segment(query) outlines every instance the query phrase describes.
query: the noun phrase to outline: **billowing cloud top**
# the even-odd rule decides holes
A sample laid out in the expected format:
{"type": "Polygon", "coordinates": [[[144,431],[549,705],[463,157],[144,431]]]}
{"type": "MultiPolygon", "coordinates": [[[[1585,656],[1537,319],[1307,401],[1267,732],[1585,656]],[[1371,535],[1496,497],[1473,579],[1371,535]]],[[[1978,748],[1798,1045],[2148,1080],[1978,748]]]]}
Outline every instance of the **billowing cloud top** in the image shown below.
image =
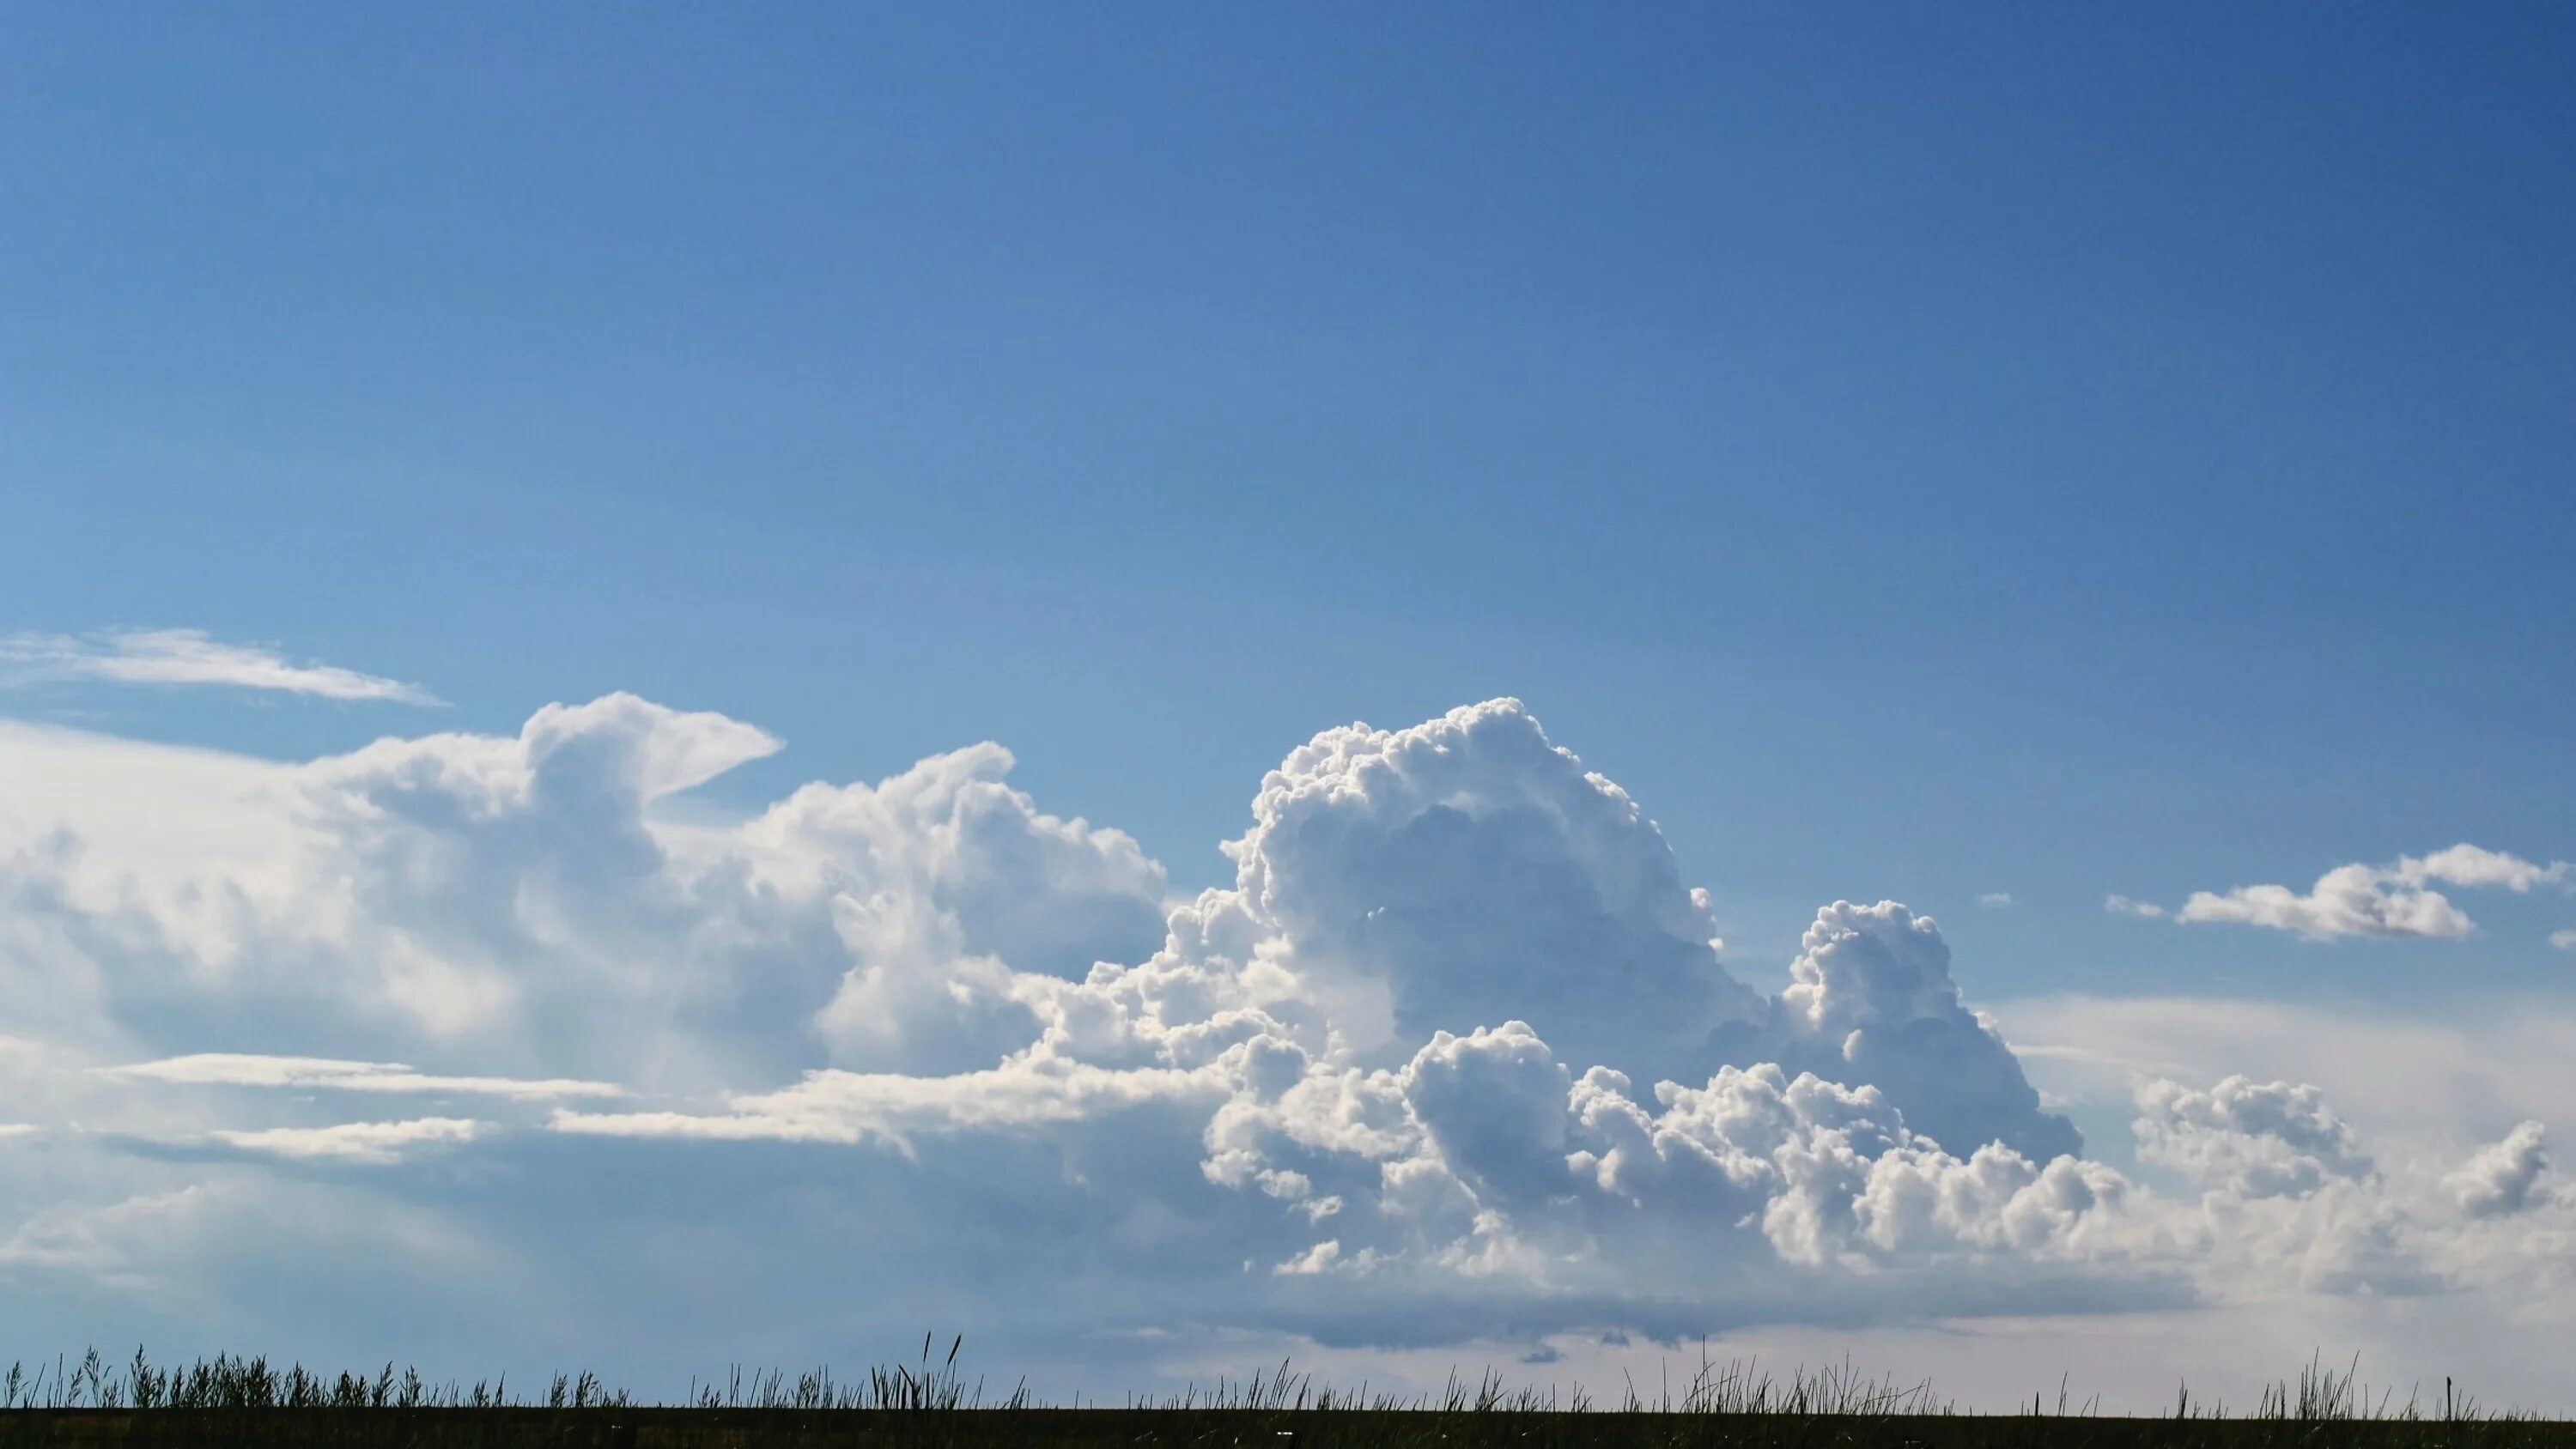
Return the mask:
{"type": "MultiPolygon", "coordinates": [[[[1993,1026],[1965,1003],[1937,922],[1892,901],[1821,908],[1775,990],[1752,986],[1720,960],[1709,895],[1686,885],[1656,823],[1505,698],[1395,732],[1351,724],[1316,735],[1261,781],[1229,886],[1171,903],[1163,870],[1121,832],[1051,815],[1008,783],[1009,752],[978,744],[872,784],[808,786],[739,824],[683,823],[661,802],[780,746],[756,727],[623,696],[541,710],[516,735],[397,738],[301,767],[198,767],[173,754],[165,815],[190,848],[174,853],[75,798],[20,799],[0,882],[0,1080],[17,1133],[0,1150],[0,1270],[67,1296],[273,1270],[280,1223],[374,1223],[296,1253],[376,1255],[502,1295],[512,1283],[611,1311],[623,1293],[669,1292],[697,1253],[760,1286],[757,1316],[813,1326],[863,1298],[876,1312],[1086,1325],[1096,1335],[1285,1331],[1326,1343],[1444,1343],[1478,1335],[1691,1334],[1748,1323],[1895,1320],[2211,1301],[2246,1292],[2385,1293],[2534,1277],[2575,1222],[2538,1126],[2412,1176],[2375,1159],[2313,1089],[2288,1083],[2140,1084],[2137,1177],[2090,1158],[1993,1026]],[[391,1121],[350,1115],[393,1098],[425,1109],[391,1121]]],[[[2516,884],[2506,863],[2449,853],[2392,867],[2390,878],[2516,884]]],[[[13,736],[54,759],[137,748],[54,733],[13,736]]]]}

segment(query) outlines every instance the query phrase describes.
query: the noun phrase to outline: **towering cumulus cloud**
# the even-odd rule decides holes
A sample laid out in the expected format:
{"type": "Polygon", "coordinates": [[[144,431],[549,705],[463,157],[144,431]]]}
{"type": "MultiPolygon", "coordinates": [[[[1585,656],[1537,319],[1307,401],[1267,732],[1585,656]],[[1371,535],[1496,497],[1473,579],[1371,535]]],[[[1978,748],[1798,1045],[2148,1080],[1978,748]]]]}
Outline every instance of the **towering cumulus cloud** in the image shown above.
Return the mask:
{"type": "MultiPolygon", "coordinates": [[[[918,1317],[1068,1325],[1133,1345],[1194,1328],[1377,1344],[1642,1332],[1666,1339],[1753,1323],[1866,1322],[2506,1283],[2576,1223],[2537,1124],[2411,1176],[2379,1163],[2311,1087],[2143,1083],[2134,1135],[2148,1181],[2094,1160],[1961,990],[1937,923],[1892,901],[1824,906],[1771,990],[1721,963],[1711,911],[1636,801],[1551,741],[1518,701],[1492,700],[1401,731],[1350,725],[1315,735],[1262,780],[1226,886],[1172,901],[1163,870],[1121,832],[1049,814],[1008,783],[1011,755],[990,743],[931,758],[875,784],[813,785],[731,824],[669,809],[672,797],[781,746],[752,725],[616,696],[541,710],[513,736],[433,735],[284,767],[0,725],[31,777],[98,782],[0,798],[0,1120],[0,1274],[97,1315],[142,1284],[212,1293],[295,1262],[408,1264],[483,1321],[514,1292],[603,1306],[696,1293],[707,1343],[735,1317],[798,1328],[918,1317]],[[734,1297],[706,1300],[702,1261],[721,1262],[734,1297]]],[[[276,1325],[319,1323],[339,1299],[264,1295],[276,1325]]]]}
{"type": "Polygon", "coordinates": [[[1227,848],[1238,864],[1240,901],[1281,945],[1279,959],[1342,1005],[1340,1025],[1359,1048],[1418,1042],[1435,1032],[1528,1017],[1562,1051],[1586,1063],[1624,1061],[1649,1071],[1706,1069],[1713,1038],[1724,1028],[1764,1020],[1764,1003],[1718,968],[1707,904],[1684,887],[1660,834],[1623,790],[1550,743],[1519,702],[1501,699],[1396,733],[1353,726],[1328,731],[1292,753],[1255,796],[1253,830],[1227,848]]]}

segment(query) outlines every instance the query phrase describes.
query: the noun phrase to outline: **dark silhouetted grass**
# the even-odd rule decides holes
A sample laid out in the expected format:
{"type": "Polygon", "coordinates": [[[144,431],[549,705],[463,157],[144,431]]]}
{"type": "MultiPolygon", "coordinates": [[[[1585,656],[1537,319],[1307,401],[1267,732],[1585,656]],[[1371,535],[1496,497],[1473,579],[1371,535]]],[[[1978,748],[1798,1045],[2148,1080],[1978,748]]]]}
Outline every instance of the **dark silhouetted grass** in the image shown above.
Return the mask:
{"type": "Polygon", "coordinates": [[[1923,1384],[1873,1378],[1844,1365],[1777,1378],[1752,1362],[1702,1362],[1678,1392],[1663,1384],[1650,1397],[1628,1382],[1615,1402],[1508,1385],[1493,1373],[1417,1396],[1320,1386],[1288,1366],[1106,1409],[1036,1405],[1021,1385],[993,1397],[959,1370],[960,1339],[941,1356],[928,1338],[917,1360],[838,1381],[829,1371],[742,1373],[694,1386],[680,1405],[642,1404],[587,1373],[555,1376],[538,1391],[515,1392],[505,1380],[430,1383],[412,1369],[322,1374],[253,1357],[219,1356],[165,1369],[138,1351],[129,1363],[111,1363],[94,1352],[0,1375],[0,1449],[70,1446],[278,1446],[285,1449],[449,1449],[557,1446],[563,1449],[767,1449],[771,1446],[1259,1446],[1391,1449],[1754,1446],[1914,1449],[2164,1449],[2188,1445],[2230,1449],[2506,1449],[2510,1446],[2576,1446],[2576,1423],[2488,1411],[2444,1384],[2440,1396],[2371,1394],[2356,1372],[2315,1360],[2239,1414],[2179,1389],[2171,1412],[2157,1417],[2107,1416],[2061,1387],[2008,1414],[1964,1414],[1923,1384]]]}

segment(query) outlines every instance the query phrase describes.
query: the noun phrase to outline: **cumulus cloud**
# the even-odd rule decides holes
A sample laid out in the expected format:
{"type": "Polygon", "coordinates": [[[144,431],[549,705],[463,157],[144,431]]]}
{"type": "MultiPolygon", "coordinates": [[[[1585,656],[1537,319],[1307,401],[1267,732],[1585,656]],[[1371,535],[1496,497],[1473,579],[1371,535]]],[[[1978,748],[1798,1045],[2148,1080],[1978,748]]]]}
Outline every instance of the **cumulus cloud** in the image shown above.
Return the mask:
{"type": "Polygon", "coordinates": [[[2361,1130],[2391,1142],[2381,1155],[2399,1161],[2445,1156],[2462,1137],[2487,1135],[2552,1103],[2576,1102],[2576,1059],[2564,1047],[2576,1030],[2576,1005],[2555,994],[2499,996],[2455,992],[2393,1011],[2357,1002],[2288,1001],[2216,996],[2057,996],[1996,1002],[1994,1007],[2038,1085],[2066,1099],[2126,1107],[2136,1080],[2159,1078],[2204,1085],[2260,1068],[2259,1079],[2314,1084],[2361,1130]]]}
{"type": "Polygon", "coordinates": [[[2104,909],[2110,913],[2152,919],[2163,918],[2167,913],[2164,907],[2153,903],[2136,900],[2126,896],[2114,893],[2106,896],[2104,900],[2104,909]]]}
{"type": "Polygon", "coordinates": [[[2001,909],[2008,908],[2014,904],[2014,897],[2008,892],[1988,892],[1976,896],[1976,902],[1981,908],[1992,909],[2001,909]]]}
{"type": "Polygon", "coordinates": [[[2467,935],[2476,924],[2433,884],[2527,892],[2541,884],[2568,885],[2573,868],[2564,860],[2544,865],[2464,843],[2421,857],[2402,857],[2391,865],[2348,864],[2329,870],[2305,893],[2274,884],[2235,887],[2225,892],[2195,891],[2175,916],[2184,923],[2236,923],[2294,932],[2315,941],[2355,936],[2449,939],[2467,935]]]}
{"type": "Polygon", "coordinates": [[[21,633],[0,637],[0,677],[21,680],[83,680],[146,685],[208,685],[297,694],[326,699],[440,706],[444,701],[417,685],[329,665],[292,663],[269,648],[218,641],[199,629],[115,629],[85,636],[21,633]]]}
{"type": "Polygon", "coordinates": [[[1366,1249],[1345,1258],[1339,1240],[1328,1239],[1315,1244],[1304,1252],[1273,1266],[1271,1272],[1277,1276],[1317,1276],[1332,1273],[1365,1273],[1377,1265],[1374,1250],[1366,1249]]]}
{"type": "Polygon", "coordinates": [[[1633,1100],[1628,1082],[1598,1068],[1577,1087],[1576,1110],[1592,1142],[1570,1160],[1604,1190],[1645,1206],[1659,1204],[1693,1213],[1743,1214],[1738,1226],[1756,1226],[1781,1260],[1807,1266],[1935,1259],[2002,1249],[2070,1252],[2089,1212],[2115,1209],[2124,1188],[2112,1172],[2062,1156],[2042,1165],[1998,1142],[1980,1148],[1964,1161],[1911,1132],[1875,1087],[1853,1088],[1764,1063],[1749,1070],[1724,1068],[1701,1089],[1660,1083],[1653,1094],[1662,1111],[1650,1112],[1633,1100]]]}
{"type": "Polygon", "coordinates": [[[2232,1075],[2204,1093],[2170,1081],[2155,1081],[2141,1088],[2136,1133],[2140,1160],[2177,1169],[2200,1188],[2247,1198],[2298,1196],[2313,1192],[2330,1179],[2364,1179],[2375,1169],[2347,1126],[2327,1108],[2317,1087],[2279,1082],[2260,1084],[2232,1075]]]}
{"type": "Polygon", "coordinates": [[[1463,1038],[1441,1030],[1418,1052],[1403,1074],[1403,1099],[1413,1118],[1421,1124],[1427,1147],[1481,1203],[1504,1208],[1545,1202],[1572,1187],[1568,1156],[1570,1074],[1526,1023],[1511,1021],[1496,1029],[1481,1028],[1463,1038]]]}
{"type": "Polygon", "coordinates": [[[2576,868],[2563,860],[2540,865],[2514,856],[2461,843],[2424,857],[2403,857],[2392,870],[2395,879],[2410,885],[2433,880],[2464,887],[2499,887],[2521,893],[2541,884],[2567,885],[2576,868]]]}
{"type": "Polygon", "coordinates": [[[2539,1122],[2527,1121],[2518,1124],[2507,1137],[2476,1154],[2445,1181],[2462,1211],[2475,1218],[2489,1218],[2521,1212],[2535,1204],[2535,1188],[2552,1164],[2545,1146],[2545,1129],[2539,1122]]]}
{"type": "Polygon", "coordinates": [[[1686,888],[1660,832],[1625,792],[1552,743],[1517,700],[1493,700],[1399,732],[1354,725],[1321,733],[1269,773],[1253,803],[1253,828],[1226,848],[1239,867],[1235,906],[1278,943],[1274,958],[1307,981],[1359,1049],[1406,1050],[1436,1030],[1528,1018],[1565,1052],[1588,1062],[1619,1056],[1656,1069],[1704,1058],[1711,1035],[1732,1024],[1760,1020],[1763,1003],[1718,966],[1707,898],[1686,888]]]}
{"type": "Polygon", "coordinates": [[[2454,938],[2468,934],[2474,923],[2439,892],[2396,884],[2392,875],[2367,865],[2348,865],[2330,870],[2305,895],[2279,885],[2240,886],[2225,893],[2194,892],[2177,915],[2185,923],[2232,922],[2289,931],[2317,940],[2356,935],[2454,938]]]}
{"type": "Polygon", "coordinates": [[[1792,984],[1779,995],[1779,1035],[1760,1055],[1828,1078],[1866,1083],[1880,1089],[1918,1131],[1962,1148],[2000,1141],[2041,1160],[2080,1150],[2080,1139],[2066,1119],[2044,1112],[2008,1046],[1992,1025],[1965,1008],[1950,972],[1950,952],[1934,921],[1891,901],[1865,907],[1841,901],[1822,910],[1802,939],[1802,953],[1791,965],[1792,984]]]}
{"type": "MultiPolygon", "coordinates": [[[[2139,1176],[2090,1158],[2068,1119],[2043,1106],[2003,1029],[1967,1001],[1938,922],[1895,901],[1834,901],[1761,985],[1719,958],[1713,914],[1637,801],[1552,740],[1518,701],[1491,700],[1400,731],[1343,725],[1294,750],[1261,782],[1226,885],[1172,902],[1163,870],[1119,830],[1050,814],[1011,783],[1008,751],[974,744],[870,783],[810,785],[740,820],[672,808],[672,797],[781,747],[756,726],[622,696],[538,711],[517,733],[392,739],[309,764],[231,771],[190,799],[239,828],[168,836],[62,798],[45,780],[134,778],[131,758],[79,775],[83,757],[139,747],[49,734],[44,771],[0,776],[0,814],[43,812],[44,827],[0,833],[0,1016],[44,1048],[0,1053],[13,1118],[64,1131],[0,1159],[0,1262],[140,1280],[243,1263],[258,1223],[329,1212],[395,1233],[367,1250],[406,1261],[560,1263],[555,1301],[638,1305],[711,1289],[660,1265],[722,1261],[748,1294],[695,1320],[845,1322],[854,1298],[889,1316],[973,1313],[1043,1331],[1285,1333],[1334,1344],[1453,1343],[1484,1332],[1685,1335],[1749,1323],[1920,1321],[2216,1300],[2258,1288],[2336,1294],[2491,1280],[2544,1245],[2566,1211],[2512,1139],[2467,1163],[2386,1169],[2312,1086],[2156,1079],[2138,1097],[2139,1176]],[[376,1123],[316,1120],[342,1094],[475,1097],[474,1115],[376,1123]],[[177,1256],[119,1206],[197,1190],[191,1255],[177,1256]],[[436,1149],[476,1172],[287,1173],[270,1160],[384,1166],[436,1149]],[[155,1155],[118,1144],[190,1142],[233,1151],[155,1155]]],[[[2425,883],[2547,884],[2503,858],[2446,852],[2392,868],[2425,883]]]]}
{"type": "Polygon", "coordinates": [[[2576,928],[2554,931],[2548,939],[2551,946],[2563,950],[2576,951],[2576,928]]]}

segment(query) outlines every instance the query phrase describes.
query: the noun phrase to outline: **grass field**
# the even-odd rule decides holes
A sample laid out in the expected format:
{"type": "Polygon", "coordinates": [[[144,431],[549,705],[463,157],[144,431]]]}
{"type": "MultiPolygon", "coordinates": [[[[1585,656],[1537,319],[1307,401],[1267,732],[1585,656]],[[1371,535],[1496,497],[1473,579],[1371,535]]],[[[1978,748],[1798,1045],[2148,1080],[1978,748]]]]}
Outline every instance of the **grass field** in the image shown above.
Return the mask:
{"type": "Polygon", "coordinates": [[[0,1449],[28,1446],[492,1446],[707,1449],[723,1446],[1295,1446],[1439,1446],[1859,1446],[1923,1449],[1975,1446],[2244,1446],[2559,1446],[2576,1449],[2576,1422],[2489,1411],[2444,1386],[2436,1397],[2370,1394],[2351,1371],[2313,1363],[2239,1411],[2178,1392],[2172,1410],[2158,1417],[2103,1416],[2060,1390],[2011,1413],[1963,1414],[1923,1384],[1896,1384],[1837,1368],[1776,1379],[1748,1365],[1703,1362],[1687,1386],[1648,1397],[1627,1385],[1611,1400],[1510,1389],[1494,1375],[1418,1398],[1323,1388],[1287,1368],[1117,1407],[1071,1408],[1034,1404],[1020,1389],[994,1395],[959,1370],[955,1341],[943,1360],[926,1341],[921,1360],[841,1382],[828,1374],[731,1373],[676,1404],[640,1404],[589,1375],[555,1377],[533,1393],[500,1381],[433,1384],[414,1372],[320,1373],[227,1356],[165,1370],[141,1355],[115,1365],[95,1353],[36,1366],[14,1365],[0,1381],[0,1449]]]}

